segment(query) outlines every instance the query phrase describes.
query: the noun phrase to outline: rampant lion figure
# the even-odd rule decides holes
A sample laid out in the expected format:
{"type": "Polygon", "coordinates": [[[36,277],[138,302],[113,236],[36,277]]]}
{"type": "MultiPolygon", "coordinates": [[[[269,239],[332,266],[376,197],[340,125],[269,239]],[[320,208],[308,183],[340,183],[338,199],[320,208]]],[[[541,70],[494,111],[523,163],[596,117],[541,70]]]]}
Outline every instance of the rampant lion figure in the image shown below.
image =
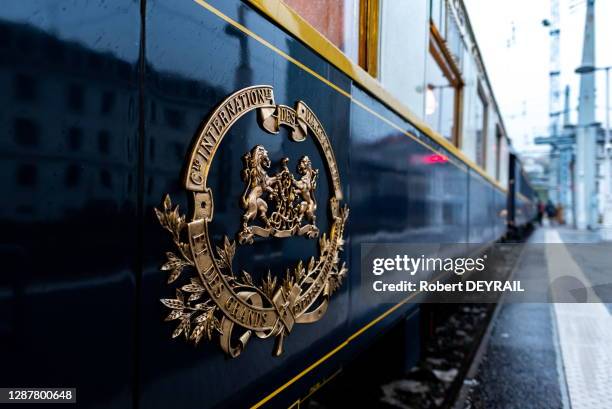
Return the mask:
{"type": "Polygon", "coordinates": [[[249,231],[248,224],[258,217],[265,223],[266,228],[270,228],[270,222],[267,216],[268,205],[262,197],[265,192],[273,193],[271,187],[276,180],[276,177],[270,177],[266,171],[271,165],[267,150],[262,145],[256,145],[251,151],[243,156],[244,167],[242,174],[242,178],[246,183],[245,189],[241,198],[241,206],[245,211],[242,220],[242,233],[249,231]]]}
{"type": "Polygon", "coordinates": [[[294,184],[298,192],[302,199],[298,206],[299,220],[300,223],[304,215],[313,225],[316,223],[316,214],[315,214],[317,207],[314,191],[316,188],[316,182],[318,175],[318,170],[312,168],[312,163],[308,156],[303,156],[298,164],[297,169],[298,173],[303,176],[298,180],[294,181],[294,184]]]}
{"type": "Polygon", "coordinates": [[[241,207],[245,210],[242,219],[242,227],[237,236],[240,244],[252,244],[254,236],[267,237],[271,236],[281,238],[296,235],[306,236],[310,238],[318,237],[319,231],[315,223],[317,206],[314,194],[318,174],[318,170],[312,168],[311,160],[307,156],[303,156],[298,163],[297,171],[302,177],[297,181],[289,170],[287,165],[290,159],[282,158],[280,171],[270,176],[267,172],[271,165],[267,150],[262,145],[257,145],[249,152],[243,156],[244,166],[242,173],[242,178],[245,183],[245,189],[241,197],[241,207]],[[301,225],[304,218],[309,222],[305,225],[301,225]],[[258,220],[262,224],[253,223],[258,220]]]}

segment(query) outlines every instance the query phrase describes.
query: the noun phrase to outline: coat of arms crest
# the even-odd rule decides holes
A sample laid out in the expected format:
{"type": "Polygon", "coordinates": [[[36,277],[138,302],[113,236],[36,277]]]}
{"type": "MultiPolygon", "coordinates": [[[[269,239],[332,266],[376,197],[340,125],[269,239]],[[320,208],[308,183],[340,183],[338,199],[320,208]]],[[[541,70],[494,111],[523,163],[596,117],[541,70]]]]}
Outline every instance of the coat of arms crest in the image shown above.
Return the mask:
{"type": "Polygon", "coordinates": [[[193,272],[189,283],[176,289],[176,298],[160,300],[170,310],[167,321],[179,321],[172,337],[182,336],[197,344],[204,337],[211,340],[217,333],[222,349],[232,357],[238,356],[252,337],[276,339],[275,356],[282,353],[283,341],[296,323],[311,323],[320,319],[327,309],[330,296],[340,285],[347,272],[345,264],[340,262],[344,229],[349,212],[348,207],[341,205],[342,195],[339,173],[330,142],[319,120],[305,103],[298,101],[295,108],[275,104],[272,87],[263,85],[246,88],[233,93],[221,103],[201,128],[190,153],[184,184],[193,197],[193,213],[188,222],[167,194],[161,208],[155,210],[159,222],[171,235],[177,251],[167,253],[167,261],[161,268],[170,272],[168,283],[174,283],[185,268],[193,272]],[[212,190],[206,184],[208,173],[216,150],[229,129],[244,113],[257,110],[259,125],[268,133],[278,133],[281,125],[289,127],[291,141],[302,143],[310,133],[322,152],[331,189],[329,203],[331,218],[329,231],[321,233],[316,224],[317,204],[315,194],[319,173],[308,156],[301,156],[296,165],[296,175],[289,169],[289,158],[282,158],[278,172],[271,172],[271,162],[264,146],[258,144],[244,154],[242,176],[245,186],[238,205],[243,212],[240,228],[234,242],[227,235],[220,246],[212,246],[208,229],[214,213],[212,190]],[[248,245],[267,237],[286,238],[297,235],[319,240],[319,254],[290,267],[283,279],[269,273],[258,285],[244,267],[240,276],[234,273],[233,260],[237,245],[248,245]]]}
{"type": "Polygon", "coordinates": [[[295,234],[306,235],[310,238],[317,238],[319,231],[316,225],[316,200],[314,194],[318,174],[318,170],[314,169],[308,156],[304,156],[300,160],[297,171],[301,174],[301,178],[296,180],[288,168],[289,158],[283,158],[281,171],[269,177],[266,168],[271,167],[267,152],[263,146],[257,145],[248,153],[244,155],[243,160],[245,165],[242,176],[246,184],[244,193],[241,199],[241,206],[245,209],[242,228],[238,235],[240,244],[252,243],[254,235],[265,237],[271,236],[278,237],[287,237],[295,234]],[[258,219],[263,222],[263,226],[249,226],[249,222],[258,219]],[[273,201],[274,207],[273,212],[268,216],[269,201],[273,201]],[[301,226],[304,219],[310,224],[301,226]]]}

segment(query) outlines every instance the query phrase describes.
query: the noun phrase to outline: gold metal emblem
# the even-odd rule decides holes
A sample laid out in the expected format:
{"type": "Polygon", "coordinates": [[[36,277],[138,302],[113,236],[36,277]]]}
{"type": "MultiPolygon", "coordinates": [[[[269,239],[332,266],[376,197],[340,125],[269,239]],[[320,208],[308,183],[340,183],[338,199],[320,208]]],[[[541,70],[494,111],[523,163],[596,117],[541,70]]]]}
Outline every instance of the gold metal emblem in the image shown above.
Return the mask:
{"type": "Polygon", "coordinates": [[[265,237],[288,237],[294,235],[305,235],[310,238],[318,238],[319,231],[316,225],[316,202],[314,194],[318,170],[312,168],[311,160],[307,156],[301,157],[297,170],[303,176],[297,181],[287,167],[289,159],[283,158],[281,171],[272,176],[267,175],[266,168],[271,167],[267,152],[263,146],[257,145],[243,157],[244,167],[242,177],[246,184],[244,193],[241,199],[241,205],[244,210],[242,230],[237,234],[240,244],[252,243],[254,235],[265,237]],[[264,195],[274,202],[275,209],[268,218],[268,201],[264,200],[264,195]],[[258,218],[265,225],[261,226],[248,226],[249,222],[258,218]],[[304,215],[310,224],[302,226],[304,215]]]}
{"type": "Polygon", "coordinates": [[[261,85],[239,90],[224,100],[205,123],[197,136],[187,163],[184,186],[193,196],[193,212],[188,222],[166,194],[161,208],[155,210],[159,222],[172,236],[177,251],[167,253],[167,261],[161,268],[170,272],[168,283],[175,282],[185,268],[191,272],[190,282],[176,289],[176,298],[160,300],[170,311],[166,321],[179,321],[172,338],[182,335],[197,345],[204,336],[210,340],[218,334],[222,350],[232,357],[238,356],[252,337],[264,338],[275,337],[274,356],[283,352],[283,341],[296,323],[311,323],[320,319],[327,310],[330,296],[340,285],[347,272],[345,263],[340,264],[344,229],[349,212],[348,207],[341,205],[342,195],[339,173],[330,142],[319,120],[304,102],[297,101],[295,108],[275,104],[272,86],[261,85]],[[289,128],[291,141],[301,142],[311,135],[322,153],[331,187],[329,202],[331,215],[329,231],[321,234],[316,224],[317,203],[315,197],[319,170],[314,169],[308,156],[301,157],[297,163],[295,177],[289,168],[289,158],[282,158],[279,172],[269,173],[271,162],[263,145],[256,145],[243,156],[242,180],[246,183],[238,205],[243,211],[240,230],[236,234],[236,242],[226,236],[220,246],[213,247],[208,230],[214,214],[213,192],[207,185],[207,178],[214,155],[227,132],[240,117],[255,109],[258,123],[265,132],[279,134],[281,125],[289,128]],[[247,245],[266,238],[280,239],[298,235],[318,240],[319,254],[288,269],[282,279],[270,273],[258,284],[244,267],[240,275],[234,273],[233,259],[238,245],[247,245]]]}

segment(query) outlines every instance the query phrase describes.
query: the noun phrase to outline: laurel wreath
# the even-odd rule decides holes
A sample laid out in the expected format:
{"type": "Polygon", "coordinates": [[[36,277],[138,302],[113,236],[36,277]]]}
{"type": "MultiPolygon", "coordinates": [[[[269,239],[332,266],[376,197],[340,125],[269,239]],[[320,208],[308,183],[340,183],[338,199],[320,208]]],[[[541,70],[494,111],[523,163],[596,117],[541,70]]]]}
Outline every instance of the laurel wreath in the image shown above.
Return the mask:
{"type": "MultiPolygon", "coordinates": [[[[221,325],[215,314],[218,308],[210,298],[202,299],[207,292],[198,276],[190,277],[190,283],[176,289],[176,299],[161,299],[162,303],[171,310],[165,321],[179,320],[179,324],[173,332],[172,339],[184,334],[186,340],[191,341],[197,345],[205,335],[210,341],[215,330],[221,334],[221,325]]],[[[177,280],[185,268],[194,266],[194,262],[191,256],[188,243],[182,241],[182,236],[186,225],[185,216],[179,213],[179,205],[173,206],[170,196],[166,195],[163,201],[161,210],[155,208],[155,213],[161,226],[171,234],[177,252],[166,252],[167,261],[161,266],[161,270],[169,272],[167,283],[171,284],[177,280]]]]}
{"type": "MultiPolygon", "coordinates": [[[[218,266],[225,271],[224,277],[231,285],[252,287],[262,292],[270,302],[279,288],[288,296],[295,284],[302,286],[313,282],[320,269],[330,256],[332,259],[332,268],[328,275],[330,295],[339,288],[348,271],[345,264],[338,266],[338,254],[343,245],[342,232],[336,235],[334,246],[330,242],[325,233],[319,238],[320,258],[311,257],[306,265],[300,260],[293,269],[288,268],[282,283],[268,270],[260,287],[256,285],[251,275],[243,269],[239,276],[234,273],[232,266],[237,244],[225,235],[222,248],[217,246],[215,260],[218,266]],[[331,247],[336,247],[337,251],[331,251],[331,247]]],[[[180,321],[172,334],[172,338],[176,338],[183,334],[186,340],[198,344],[204,336],[211,341],[215,332],[223,334],[219,317],[222,313],[208,294],[199,276],[196,274],[190,278],[190,282],[176,289],[176,298],[161,299],[162,304],[171,310],[165,321],[180,321]]],[[[196,267],[190,252],[190,246],[183,239],[187,225],[185,215],[179,213],[179,205],[174,206],[168,193],[163,199],[161,209],[154,209],[158,220],[162,227],[170,233],[177,251],[166,253],[167,261],[161,266],[161,270],[169,272],[167,283],[171,284],[178,280],[184,269],[192,269],[196,267]]],[[[344,208],[341,226],[343,227],[349,210],[344,208]]]]}

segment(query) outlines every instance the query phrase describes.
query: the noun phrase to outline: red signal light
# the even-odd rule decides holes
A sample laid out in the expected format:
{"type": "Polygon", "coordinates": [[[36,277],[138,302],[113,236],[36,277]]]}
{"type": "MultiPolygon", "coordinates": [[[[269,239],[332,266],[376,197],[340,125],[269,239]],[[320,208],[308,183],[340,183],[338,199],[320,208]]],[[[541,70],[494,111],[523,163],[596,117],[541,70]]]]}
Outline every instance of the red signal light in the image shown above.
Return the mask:
{"type": "Polygon", "coordinates": [[[433,154],[429,154],[422,157],[422,162],[425,164],[433,164],[444,163],[448,162],[448,157],[444,155],[435,153],[431,153],[433,154]]]}

